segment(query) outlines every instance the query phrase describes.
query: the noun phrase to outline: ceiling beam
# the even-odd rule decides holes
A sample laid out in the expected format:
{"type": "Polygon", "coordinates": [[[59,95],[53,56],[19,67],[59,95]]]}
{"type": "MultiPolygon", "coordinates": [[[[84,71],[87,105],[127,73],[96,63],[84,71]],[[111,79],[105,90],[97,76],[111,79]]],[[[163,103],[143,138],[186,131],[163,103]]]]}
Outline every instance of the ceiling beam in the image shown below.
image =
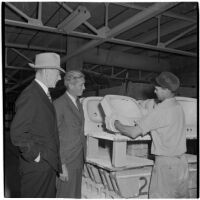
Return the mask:
{"type": "Polygon", "coordinates": [[[62,54],[66,53],[66,50],[62,50],[53,48],[45,47],[30,45],[30,46],[25,44],[21,44],[9,43],[5,43],[5,46],[11,48],[24,49],[28,50],[43,51],[55,52],[60,53],[64,53],[62,54]]]}
{"type": "Polygon", "coordinates": [[[122,80],[125,78],[121,78],[110,75],[104,74],[101,72],[102,73],[98,72],[97,72],[85,69],[82,69],[83,72],[91,74],[98,76],[99,76],[110,79],[122,80]]]}
{"type": "Polygon", "coordinates": [[[112,75],[104,74],[99,72],[95,72],[90,70],[84,69],[82,69],[83,72],[95,75],[96,76],[100,77],[100,76],[104,78],[111,79],[119,80],[123,80],[127,79],[126,80],[138,83],[145,83],[149,84],[150,82],[146,79],[139,79],[141,78],[137,79],[129,77],[128,79],[127,74],[124,74],[124,77],[117,77],[112,75]]]}
{"type": "MultiPolygon", "coordinates": [[[[176,14],[172,12],[168,11],[161,14],[161,15],[169,17],[176,19],[184,20],[185,21],[192,22],[196,23],[198,21],[195,19],[190,17],[184,16],[186,15],[176,14]]],[[[133,4],[125,3],[111,2],[112,4],[119,5],[124,7],[131,8],[139,10],[143,10],[147,9],[146,7],[133,4]]]]}
{"type": "Polygon", "coordinates": [[[102,40],[93,40],[82,46],[77,50],[68,55],[62,57],[61,59],[61,63],[65,63],[66,62],[71,58],[80,54],[88,50],[89,49],[91,49],[101,44],[107,40],[104,39],[100,39],[102,40]]]}
{"type": "MultiPolygon", "coordinates": [[[[98,33],[98,30],[96,28],[86,21],[87,22],[83,22],[83,24],[87,26],[89,29],[95,33],[98,33]]],[[[63,6],[64,9],[71,13],[74,11],[74,10],[69,7],[66,3],[62,2],[58,2],[59,4],[63,6]]]]}
{"type": "MultiPolygon", "coordinates": [[[[138,21],[139,19],[141,24],[142,22],[143,21],[148,20],[148,16],[150,19],[153,15],[157,15],[162,12],[163,12],[163,10],[175,5],[175,3],[155,3],[155,4],[144,11],[141,12],[135,15],[135,18],[130,18],[134,21],[130,21],[130,19],[119,25],[106,34],[111,38],[114,35],[126,30],[128,28],[138,25],[137,19],[138,21]],[[159,11],[155,12],[155,8],[159,9],[157,10],[159,11]],[[158,5],[163,5],[159,8],[158,5]]],[[[152,48],[156,50],[162,51],[164,49],[160,48],[156,49],[158,47],[154,46],[147,46],[143,44],[135,43],[131,43],[130,45],[129,41],[125,41],[121,40],[102,38],[98,35],[99,36],[95,36],[91,34],[77,33],[72,32],[68,35],[78,36],[88,38],[95,38],[97,39],[93,40],[85,45],[81,47],[81,48],[69,55],[62,57],[62,62],[65,62],[72,57],[82,53],[89,49],[99,45],[107,41],[116,42],[114,43],[123,44],[127,44],[131,46],[135,45],[136,47],[147,48],[152,48]]],[[[7,25],[19,26],[28,28],[37,29],[44,31],[48,31],[58,33],[60,32],[55,28],[43,26],[36,26],[36,25],[19,22],[14,21],[10,20],[4,20],[7,25]]],[[[176,53],[184,53],[181,51],[176,51],[175,49],[176,53]]],[[[195,56],[193,54],[189,54],[186,52],[187,55],[195,56]]],[[[172,52],[171,49],[170,52],[172,52]]]]}
{"type": "Polygon", "coordinates": [[[171,67],[169,63],[163,59],[153,58],[151,58],[147,56],[142,56],[125,53],[124,53],[117,51],[107,50],[97,48],[90,50],[81,55],[84,63],[89,63],[94,64],[111,66],[118,67],[122,67],[128,69],[139,69],[147,71],[158,71],[158,72],[166,70],[170,70],[170,66],[171,67]]]}
{"type": "MultiPolygon", "coordinates": [[[[162,37],[168,34],[178,31],[187,27],[190,27],[191,25],[191,23],[189,22],[183,21],[185,22],[177,23],[177,21],[174,22],[170,22],[163,25],[161,25],[161,31],[160,36],[162,37]]],[[[149,43],[157,39],[157,30],[156,28],[151,31],[149,31],[136,38],[135,37],[135,41],[143,43],[149,43]]],[[[160,41],[163,42],[165,41],[160,41]]]]}
{"type": "Polygon", "coordinates": [[[58,30],[57,28],[41,25],[27,23],[19,21],[9,20],[10,19],[5,19],[5,25],[11,26],[24,28],[36,30],[41,31],[52,33],[54,33],[64,35],[69,35],[77,37],[80,37],[88,39],[98,39],[102,38],[101,35],[97,35],[85,33],[80,32],[76,31],[73,31],[69,33],[67,33],[61,30],[58,30]]]}
{"type": "Polygon", "coordinates": [[[41,21],[42,21],[42,2],[38,2],[38,20],[41,21]]]}
{"type": "Polygon", "coordinates": [[[163,43],[166,47],[167,46],[175,41],[183,36],[197,28],[197,25],[195,25],[182,32],[173,38],[163,43]]]}
{"type": "Polygon", "coordinates": [[[27,57],[17,50],[13,48],[10,49],[13,51],[21,57],[28,61],[32,63],[33,61],[27,57]]]}
{"type": "Polygon", "coordinates": [[[31,75],[33,76],[30,76],[26,79],[22,81],[10,88],[6,89],[6,94],[21,86],[26,83],[32,80],[35,76],[36,75],[31,75]]]}
{"type": "Polygon", "coordinates": [[[119,72],[114,74],[113,73],[113,77],[116,77],[125,72],[127,72],[127,69],[124,69],[119,72]]]}
{"type": "Polygon", "coordinates": [[[71,14],[60,23],[57,27],[59,30],[62,30],[68,33],[69,32],[73,31],[74,30],[90,18],[91,16],[90,12],[88,11],[86,7],[82,6],[78,6],[71,14]]]}
{"type": "MultiPolygon", "coordinates": [[[[68,56],[66,56],[62,57],[62,63],[64,63],[69,59],[77,54],[81,53],[89,49],[90,48],[92,48],[105,41],[109,41],[118,44],[123,44],[134,47],[138,47],[156,50],[169,52],[173,53],[173,49],[167,49],[151,45],[133,42],[122,40],[111,38],[113,39],[102,39],[98,36],[96,36],[94,37],[99,39],[98,40],[94,40],[84,46],[83,46],[77,51],[68,56]]],[[[5,20],[5,23],[8,25],[23,27],[24,25],[26,28],[37,29],[47,31],[52,30],[50,31],[54,31],[58,33],[58,31],[54,28],[44,26],[40,26],[32,25],[26,23],[13,21],[11,20],[5,20]]],[[[41,51],[46,51],[46,50],[58,52],[62,53],[66,53],[66,51],[64,51],[56,49],[40,47],[24,45],[7,43],[6,44],[7,47],[20,48],[36,50],[41,51]]],[[[181,51],[174,49],[175,52],[174,53],[182,55],[186,55],[190,56],[195,57],[198,55],[188,52],[181,51]]],[[[179,25],[175,24],[174,23],[171,27],[166,29],[167,32],[173,29],[174,28],[180,28],[179,25]]],[[[82,37],[85,37],[86,35],[81,33],[75,34],[72,32],[70,35],[82,37]]],[[[130,49],[130,47],[120,47],[120,50],[126,50],[130,49]]],[[[162,34],[166,31],[162,31],[161,34],[162,34]]],[[[90,35],[92,34],[87,34],[87,38],[89,35],[92,36],[90,35]]],[[[117,48],[111,48],[114,50],[117,48]]]]}
{"type": "Polygon", "coordinates": [[[95,69],[99,67],[99,65],[94,65],[88,70],[94,71],[95,69]]]}
{"type": "Polygon", "coordinates": [[[11,75],[7,73],[6,72],[5,76],[16,83],[19,81],[11,75]]]}
{"type": "Polygon", "coordinates": [[[197,53],[190,52],[186,51],[183,51],[175,49],[159,46],[160,45],[156,46],[147,44],[145,44],[134,42],[128,41],[112,38],[114,39],[110,39],[111,44],[112,42],[116,44],[123,44],[128,46],[144,48],[146,49],[158,51],[170,53],[181,55],[193,57],[197,57],[197,53]]]}
{"type": "Polygon", "coordinates": [[[62,58],[62,62],[65,62],[71,58],[84,52],[89,49],[97,46],[105,42],[107,38],[111,38],[129,29],[134,27],[147,20],[155,16],[176,5],[178,3],[156,3],[154,4],[145,10],[135,15],[124,22],[115,27],[111,30],[107,32],[106,37],[106,39],[97,40],[93,40],[89,42],[76,51],[69,55],[67,55],[62,58]]]}
{"type": "Polygon", "coordinates": [[[12,4],[8,2],[5,2],[6,5],[16,13],[20,16],[28,21],[29,19],[30,21],[30,17],[16,7],[12,4]]]}
{"type": "MultiPolygon", "coordinates": [[[[185,28],[191,26],[191,23],[186,21],[184,21],[179,23],[175,22],[170,22],[163,25],[161,25],[161,28],[160,37],[163,37],[167,35],[185,28]]],[[[157,40],[158,35],[157,34],[157,28],[154,29],[146,32],[135,38],[134,39],[135,42],[140,43],[145,43],[143,44],[154,42],[152,41],[157,40]]],[[[117,47],[113,47],[112,50],[128,51],[128,50],[132,48],[133,47],[126,47],[128,46],[123,47],[115,46],[117,47]]],[[[184,41],[183,41],[182,45],[183,43],[183,47],[184,45],[184,41]]],[[[162,42],[166,42],[164,41],[159,41],[162,42]]],[[[129,40],[130,42],[130,37],[129,40]]]]}
{"type": "Polygon", "coordinates": [[[105,3],[104,6],[105,4],[105,20],[104,18],[105,22],[105,27],[110,27],[108,26],[109,16],[109,3],[105,3]]]}
{"type": "Polygon", "coordinates": [[[110,37],[114,37],[117,35],[121,34],[121,33],[126,31],[154,17],[171,8],[178,4],[174,2],[172,3],[155,3],[151,6],[144,10],[138,13],[124,22],[115,27],[111,30],[109,32],[107,35],[108,39],[110,37]]]}
{"type": "Polygon", "coordinates": [[[189,36],[185,38],[180,39],[170,44],[169,43],[169,47],[174,48],[179,48],[183,46],[184,43],[184,46],[186,46],[192,43],[196,43],[198,48],[197,37],[196,35],[192,35],[190,36],[189,36]]]}
{"type": "MultiPolygon", "coordinates": [[[[147,56],[142,56],[125,53],[120,52],[111,50],[110,51],[102,49],[96,49],[98,48],[85,52],[82,56],[83,62],[87,63],[98,64],[93,67],[90,68],[90,70],[96,70],[94,69],[100,65],[104,65],[118,67],[122,67],[128,69],[139,69],[149,71],[153,70],[156,71],[160,71],[170,69],[170,66],[168,62],[167,62],[163,59],[151,58],[147,56]],[[150,68],[149,66],[151,66],[151,70],[150,68]]],[[[17,67],[9,66],[5,68],[7,69],[26,70],[32,70],[32,68],[26,67],[17,67]]]]}

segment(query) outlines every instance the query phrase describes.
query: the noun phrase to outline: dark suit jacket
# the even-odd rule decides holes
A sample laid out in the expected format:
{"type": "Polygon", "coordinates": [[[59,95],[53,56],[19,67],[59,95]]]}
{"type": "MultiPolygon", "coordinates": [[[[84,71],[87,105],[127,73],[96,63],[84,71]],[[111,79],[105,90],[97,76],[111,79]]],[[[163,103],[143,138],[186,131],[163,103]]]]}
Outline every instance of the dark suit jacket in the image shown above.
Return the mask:
{"type": "Polygon", "coordinates": [[[68,165],[71,163],[76,163],[75,159],[76,160],[79,157],[80,160],[80,153],[86,152],[85,151],[85,146],[84,125],[84,116],[82,107],[80,103],[79,104],[79,111],[77,108],[69,97],[65,92],[64,95],[63,95],[54,101],[55,110],[56,110],[58,129],[59,129],[60,147],[60,151],[61,159],[62,163],[64,163],[68,165]]]}
{"type": "Polygon", "coordinates": [[[61,172],[61,162],[59,154],[59,141],[58,132],[54,107],[41,87],[36,81],[33,81],[22,93],[16,102],[16,113],[11,125],[11,140],[14,145],[19,147],[21,155],[20,164],[20,168],[23,173],[30,172],[36,170],[45,170],[45,166],[49,165],[55,169],[56,171],[61,172]],[[40,151],[40,162],[38,163],[34,162],[35,159],[39,154],[40,151]]]}

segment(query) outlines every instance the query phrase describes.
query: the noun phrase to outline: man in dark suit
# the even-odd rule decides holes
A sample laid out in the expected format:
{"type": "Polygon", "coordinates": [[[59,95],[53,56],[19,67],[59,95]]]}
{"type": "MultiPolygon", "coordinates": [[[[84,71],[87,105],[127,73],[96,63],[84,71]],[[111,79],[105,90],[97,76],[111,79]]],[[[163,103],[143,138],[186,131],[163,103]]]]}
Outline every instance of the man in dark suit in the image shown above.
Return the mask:
{"type": "Polygon", "coordinates": [[[13,144],[19,148],[20,156],[20,164],[19,169],[21,177],[21,197],[32,197],[30,198],[39,197],[56,197],[56,174],[62,172],[61,162],[59,154],[59,141],[58,132],[54,107],[51,101],[48,89],[50,87],[54,88],[58,80],[60,80],[60,71],[65,72],[60,66],[60,55],[53,53],[42,53],[37,55],[36,54],[35,64],[28,64],[32,67],[36,69],[36,74],[35,79],[21,94],[16,103],[16,114],[11,125],[11,140],[13,144]]]}
{"type": "Polygon", "coordinates": [[[63,173],[62,173],[57,181],[57,197],[62,198],[81,198],[81,193],[82,173],[84,161],[85,144],[84,127],[84,117],[83,110],[78,97],[82,95],[83,91],[85,88],[85,82],[84,75],[79,71],[72,71],[66,72],[65,79],[65,85],[67,89],[65,93],[59,98],[54,101],[55,110],[56,110],[58,129],[59,129],[60,149],[60,153],[63,173]]]}

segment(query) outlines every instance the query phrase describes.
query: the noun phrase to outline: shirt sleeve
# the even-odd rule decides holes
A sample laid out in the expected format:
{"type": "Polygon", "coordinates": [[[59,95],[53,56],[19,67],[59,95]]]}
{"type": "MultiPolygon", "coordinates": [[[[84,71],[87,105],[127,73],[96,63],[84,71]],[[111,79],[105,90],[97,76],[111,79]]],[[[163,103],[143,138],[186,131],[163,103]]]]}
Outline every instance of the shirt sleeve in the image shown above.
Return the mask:
{"type": "Polygon", "coordinates": [[[153,130],[160,129],[158,128],[163,128],[169,125],[169,116],[167,114],[167,110],[163,109],[159,109],[158,107],[153,110],[153,111],[149,113],[138,122],[138,126],[142,129],[142,134],[144,135],[149,132],[153,130]]]}

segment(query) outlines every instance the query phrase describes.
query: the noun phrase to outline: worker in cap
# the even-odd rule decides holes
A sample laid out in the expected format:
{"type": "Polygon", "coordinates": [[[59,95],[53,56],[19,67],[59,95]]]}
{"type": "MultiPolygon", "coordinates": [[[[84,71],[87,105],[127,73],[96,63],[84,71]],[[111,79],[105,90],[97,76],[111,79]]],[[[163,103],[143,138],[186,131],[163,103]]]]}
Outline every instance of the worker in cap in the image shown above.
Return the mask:
{"type": "Polygon", "coordinates": [[[171,92],[175,92],[179,89],[180,85],[180,83],[179,78],[172,73],[170,72],[161,72],[163,73],[159,73],[161,74],[154,79],[156,80],[153,80],[154,84],[163,88],[169,89],[171,92]]]}
{"type": "Polygon", "coordinates": [[[152,138],[151,153],[155,155],[155,161],[152,173],[149,191],[149,198],[188,198],[188,165],[185,154],[186,152],[186,142],[185,119],[183,108],[181,106],[175,99],[175,95],[180,85],[179,78],[170,72],[162,72],[155,78],[154,83],[155,89],[154,91],[157,96],[159,103],[154,105],[150,112],[149,112],[137,122],[135,126],[129,126],[121,124],[117,119],[115,122],[115,128],[120,131],[121,134],[134,138],[150,133],[152,138]]]}
{"type": "Polygon", "coordinates": [[[30,67],[34,68],[36,71],[35,79],[23,90],[16,102],[16,113],[11,125],[11,140],[14,145],[18,147],[19,151],[19,159],[21,182],[21,197],[26,198],[52,198],[56,197],[56,174],[62,173],[61,159],[59,153],[59,140],[55,112],[48,89],[56,86],[57,81],[61,79],[60,72],[65,72],[60,66],[60,57],[57,53],[45,53],[37,54],[35,58],[35,63],[29,63],[30,67]]]}

